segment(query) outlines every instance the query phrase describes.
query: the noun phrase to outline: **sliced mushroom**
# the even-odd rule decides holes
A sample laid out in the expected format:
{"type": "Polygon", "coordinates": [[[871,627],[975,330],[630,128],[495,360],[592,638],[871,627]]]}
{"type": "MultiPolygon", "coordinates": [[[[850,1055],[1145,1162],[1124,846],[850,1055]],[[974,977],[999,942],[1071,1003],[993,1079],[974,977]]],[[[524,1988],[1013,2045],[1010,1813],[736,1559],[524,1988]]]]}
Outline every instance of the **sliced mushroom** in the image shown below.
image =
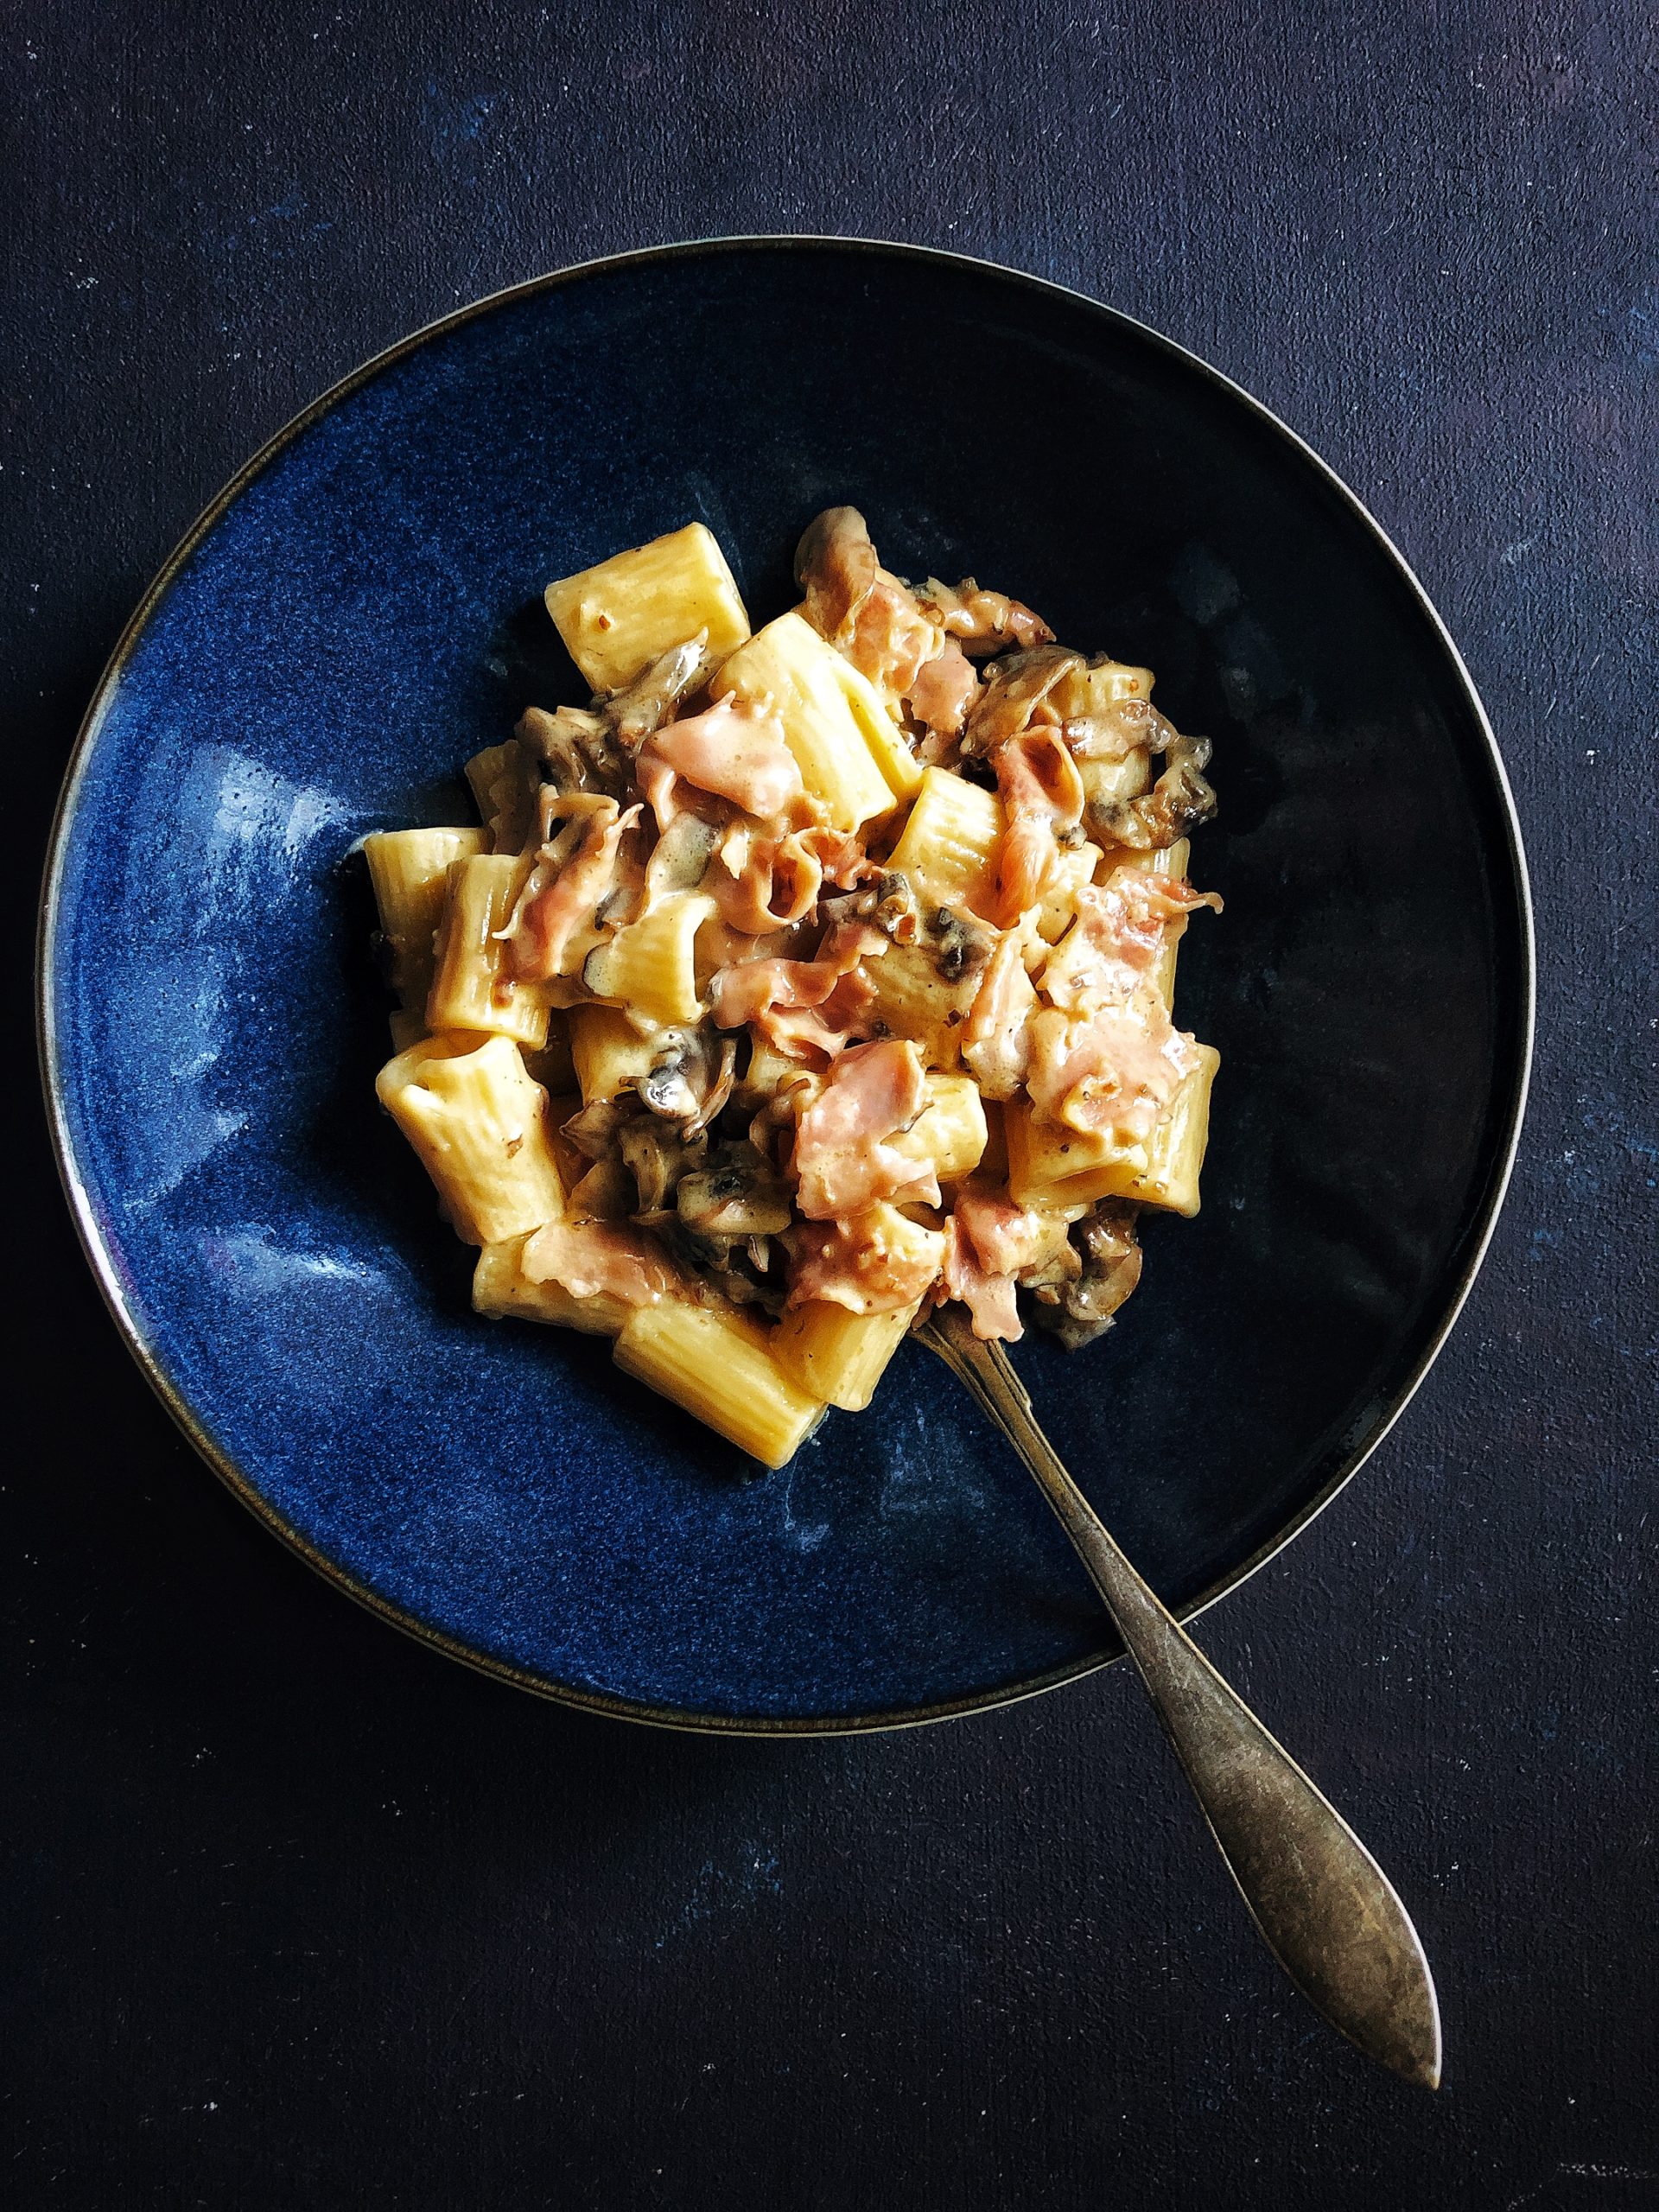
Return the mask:
{"type": "Polygon", "coordinates": [[[1029,607],[1001,593],[982,588],[970,576],[954,588],[930,577],[918,588],[917,596],[923,611],[936,619],[969,656],[980,657],[1015,648],[1025,649],[1052,643],[1054,632],[1029,607]]]}
{"type": "Polygon", "coordinates": [[[1067,674],[1087,668],[1084,656],[1054,645],[1043,645],[1008,655],[991,666],[972,708],[962,736],[963,752],[969,756],[982,756],[1024,733],[1039,715],[1052,723],[1058,719],[1051,708],[1043,712],[1050,694],[1067,674]]]}
{"type": "Polygon", "coordinates": [[[614,1153],[617,1135],[624,1121],[639,1109],[632,1100],[622,1098],[595,1101],[586,1106],[563,1123],[561,1134],[567,1143],[589,1160],[598,1161],[614,1153]]]}
{"type": "Polygon", "coordinates": [[[676,645],[650,665],[629,684],[598,702],[598,715],[619,744],[631,755],[645,740],[673,717],[684,700],[706,683],[715,664],[707,652],[707,633],[705,630],[687,642],[676,645]]]}
{"type": "Polygon", "coordinates": [[[659,1214],[671,1203],[677,1184],[695,1161],[703,1158],[702,1146],[688,1144],[653,1116],[642,1116],[620,1127],[617,1141],[620,1156],[634,1179],[638,1204],[631,1210],[635,1216],[659,1214]]]}
{"type": "Polygon", "coordinates": [[[779,1235],[791,1224],[791,1214],[788,1187],[762,1154],[748,1143],[738,1142],[718,1147],[707,1168],[684,1175],[676,1189],[675,1204],[683,1229],[699,1248],[721,1251],[756,1238],[779,1235]]]}
{"type": "Polygon", "coordinates": [[[572,1220],[622,1221],[633,1211],[635,1184],[625,1164],[615,1155],[607,1155],[595,1162],[571,1189],[566,1203],[572,1220]]]}
{"type": "Polygon", "coordinates": [[[1091,799],[1085,816],[1090,830],[1104,842],[1141,850],[1165,850],[1214,815],[1217,806],[1215,791],[1201,772],[1208,765],[1212,747],[1208,738],[1184,736],[1171,730],[1164,747],[1166,766],[1148,793],[1131,800],[1091,799]]]}
{"type": "Polygon", "coordinates": [[[929,923],[929,945],[940,976],[947,982],[954,982],[987,965],[996,944],[994,933],[978,925],[973,918],[946,905],[935,908],[929,923]]]}
{"type": "Polygon", "coordinates": [[[823,510],[808,527],[797,547],[793,572],[803,590],[807,620],[829,641],[835,644],[849,630],[874,586],[879,574],[879,560],[862,514],[849,505],[823,510]]]}
{"type": "Polygon", "coordinates": [[[1035,1285],[1036,1319],[1069,1350],[1079,1349],[1097,1338],[1111,1326],[1115,1314],[1135,1287],[1141,1275],[1142,1255],[1136,1236],[1136,1206],[1124,1200],[1104,1199],[1071,1231],[1071,1242],[1080,1255],[1080,1273],[1071,1281],[1035,1285]]]}
{"type": "Polygon", "coordinates": [[[515,730],[522,749],[540,767],[543,779],[562,794],[594,791],[620,799],[626,793],[630,766],[603,715],[568,706],[550,711],[534,707],[527,709],[515,730]]]}

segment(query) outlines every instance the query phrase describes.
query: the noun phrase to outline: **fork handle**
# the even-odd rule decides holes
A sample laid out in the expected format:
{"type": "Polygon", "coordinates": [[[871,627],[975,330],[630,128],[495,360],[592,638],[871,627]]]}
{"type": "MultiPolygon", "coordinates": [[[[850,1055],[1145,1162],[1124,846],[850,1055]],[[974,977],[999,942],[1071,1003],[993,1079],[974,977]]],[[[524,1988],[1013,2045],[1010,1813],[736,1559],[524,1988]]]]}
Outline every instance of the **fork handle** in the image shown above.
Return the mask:
{"type": "Polygon", "coordinates": [[[962,1306],[940,1306],[919,1332],[971,1392],[1025,1462],[1090,1575],[1138,1671],[1234,1879],[1270,1950],[1305,1998],[1366,2055],[1418,2085],[1439,2087],[1441,2056],[1440,2016],[1432,1976],[1412,1922],[1387,1878],[1344,1821],[1187,1636],[1120,1548],[1075,1484],[1035,1420],[1029,1398],[1001,1345],[977,1339],[962,1306]]]}

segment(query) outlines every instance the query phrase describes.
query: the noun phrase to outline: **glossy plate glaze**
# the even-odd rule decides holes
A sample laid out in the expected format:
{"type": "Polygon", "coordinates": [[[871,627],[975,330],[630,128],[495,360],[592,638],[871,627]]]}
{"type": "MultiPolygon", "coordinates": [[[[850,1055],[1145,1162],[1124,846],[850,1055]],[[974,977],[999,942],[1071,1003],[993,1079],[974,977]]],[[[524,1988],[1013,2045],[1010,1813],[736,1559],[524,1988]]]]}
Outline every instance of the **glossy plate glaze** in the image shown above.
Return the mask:
{"type": "Polygon", "coordinates": [[[1355,500],[1283,426],[1193,358],[1103,307],[1009,271],[912,249],[780,239],[626,256],[524,287],[448,318],[349,378],[276,438],[201,518],[136,615],[91,711],[67,785],[47,885],[41,966],[46,1081],[71,1203],[115,1318],[164,1399],[219,1474],[315,1564],[399,1624],[524,1686],[635,1719],[766,1732],[888,1726],[989,1704],[1066,1679],[1116,1656],[1089,1585],[1033,1485],[941,1365],[906,1346],[868,1415],[832,1414],[789,1469],[769,1478],[618,1374],[594,1341],[473,1316],[465,1251],[372,1093],[387,1040],[358,840],[375,828],[471,818],[459,766],[535,701],[581,696],[539,603],[545,581],[697,517],[720,536],[758,622],[790,604],[789,554],[804,521],[829,502],[856,503],[899,572],[974,573],[1035,603],[1066,641],[1151,664],[1175,722],[1213,735],[1223,817],[1198,842],[1193,872],[1227,899],[1183,949],[1180,1017],[1224,1054],[1201,1217],[1148,1224],[1144,1286],[1103,1344],[1070,1358],[1035,1338],[1015,1354],[1041,1421],[1129,1552],[1173,1605],[1190,1612],[1246,1574],[1325,1503],[1390,1424],[1431,1359],[1473,1276],[1509,1170],[1525,1085],[1532,987],[1524,871],[1501,766],[1469,680],[1421,589],[1355,500]]]}

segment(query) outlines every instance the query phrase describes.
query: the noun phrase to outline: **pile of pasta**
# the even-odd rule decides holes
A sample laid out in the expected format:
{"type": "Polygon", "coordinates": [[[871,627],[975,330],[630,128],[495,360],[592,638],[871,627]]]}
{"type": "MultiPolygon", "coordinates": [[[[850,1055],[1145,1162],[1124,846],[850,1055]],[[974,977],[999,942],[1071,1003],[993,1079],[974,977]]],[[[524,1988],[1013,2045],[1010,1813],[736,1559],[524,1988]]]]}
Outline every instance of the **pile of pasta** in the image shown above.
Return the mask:
{"type": "Polygon", "coordinates": [[[1018,1338],[1022,1305],[1073,1347],[1100,1334],[1139,1279],[1141,1209],[1195,1213],[1217,1054],[1173,1024],[1176,947],[1193,909],[1220,903],[1187,883],[1187,831],[1213,811],[1206,741],[1182,736],[1151,706],[1151,671],[1064,649],[1029,607],[975,582],[909,584],[881,567],[861,516],[846,507],[817,517],[796,556],[801,603],[755,631],[710,531],[696,523],[548,586],[547,609],[593,696],[588,708],[531,709],[511,737],[467,764],[482,826],[389,830],[365,840],[397,1007],[378,1096],[426,1165],[457,1234],[477,1248],[476,1307],[610,1337],[618,1364],[772,1466],[785,1464],[829,1406],[861,1410],[907,1331],[939,1300],[961,1300],[982,1338],[1018,1338]]]}

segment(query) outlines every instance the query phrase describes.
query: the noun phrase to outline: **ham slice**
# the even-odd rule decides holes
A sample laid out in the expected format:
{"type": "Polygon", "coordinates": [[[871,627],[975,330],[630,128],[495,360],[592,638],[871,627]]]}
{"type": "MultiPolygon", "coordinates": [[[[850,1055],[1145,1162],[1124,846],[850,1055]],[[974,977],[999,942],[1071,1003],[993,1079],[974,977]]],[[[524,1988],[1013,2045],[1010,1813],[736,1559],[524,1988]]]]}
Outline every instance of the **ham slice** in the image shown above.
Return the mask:
{"type": "Polygon", "coordinates": [[[781,839],[758,834],[749,825],[738,825],[729,831],[719,849],[720,868],[709,877],[708,885],[728,926],[757,937],[802,921],[816,906],[823,884],[823,867],[809,840],[815,833],[793,832],[781,839]]]}
{"type": "Polygon", "coordinates": [[[1042,899],[1058,857],[1056,830],[1073,828],[1082,819],[1084,791],[1075,763],[1057,731],[1036,728],[1001,746],[993,757],[1006,823],[996,861],[997,918],[1008,925],[1042,899]]]}
{"type": "Polygon", "coordinates": [[[925,1075],[918,1052],[909,1040],[885,1040],[853,1048],[841,1056],[828,1083],[799,1117],[793,1157],[799,1211],[808,1221],[834,1221],[897,1195],[933,1205],[939,1202],[938,1186],[932,1165],[910,1158],[886,1141],[915,1122],[925,1101],[925,1075]]]}
{"type": "Polygon", "coordinates": [[[638,804],[620,813],[614,801],[605,798],[592,806],[551,845],[543,845],[502,937],[508,945],[508,964],[515,981],[549,981],[560,974],[573,937],[593,921],[595,910],[613,884],[620,842],[640,816],[638,804]],[[558,847],[573,830],[575,833],[569,851],[559,856],[558,847]]]}
{"type": "Polygon", "coordinates": [[[1221,907],[1216,893],[1197,893],[1185,880],[1123,868],[1102,886],[1080,889],[1076,921],[1044,963],[1040,981],[1049,1005],[1031,1024],[1027,1087],[1036,1111],[1084,1132],[1117,1132],[1135,1142],[1145,1139],[1198,1060],[1194,1039],[1176,1028],[1152,978],[1170,928],[1199,906],[1221,907]]]}
{"type": "Polygon", "coordinates": [[[982,1340],[1018,1341],[1023,1334],[1013,1279],[987,1271],[965,1231],[954,1216],[945,1227],[946,1248],[941,1281],[947,1295],[968,1306],[975,1334],[982,1340]]]}
{"type": "Polygon", "coordinates": [[[788,1303],[791,1306],[815,1300],[837,1304],[857,1314],[896,1312],[918,1303],[937,1279],[945,1255],[946,1239],[940,1232],[918,1227],[880,1205],[865,1212],[835,1224],[808,1224],[791,1231],[789,1239],[793,1257],[788,1303]]]}
{"type": "Polygon", "coordinates": [[[963,1030],[963,1060],[987,1097],[1004,1100],[1014,1096],[1026,1078],[1030,1058],[1029,1025],[1037,1007],[1037,995],[1024,963],[1024,931],[1009,929],[999,940],[963,1030]]]}
{"type": "Polygon", "coordinates": [[[1004,1192],[969,1189],[959,1197],[946,1230],[948,1245],[942,1281],[949,1295],[968,1306],[976,1334],[982,1339],[1018,1340],[1023,1332],[1018,1314],[1015,1294],[1018,1281],[1053,1263],[1068,1241],[1069,1221],[1064,1215],[1042,1215],[1020,1207],[1004,1192]]]}
{"type": "Polygon", "coordinates": [[[632,1306],[648,1306],[679,1287],[678,1278],[655,1241],[645,1231],[596,1222],[561,1222],[550,1223],[529,1236],[521,1253],[521,1268],[527,1280],[535,1282],[554,1281],[576,1298],[606,1294],[632,1306]]]}
{"type": "Polygon", "coordinates": [[[835,1053],[848,1042],[844,1031],[868,1000],[868,985],[853,973],[863,958],[885,954],[888,941],[877,931],[856,921],[835,925],[810,962],[775,958],[742,962],[719,969],[710,981],[714,1018],[720,1027],[733,1028],[751,1024],[781,1051],[791,1052],[798,1045],[809,1045],[835,1053]],[[836,998],[843,978],[855,988],[836,998]]]}
{"type": "Polygon", "coordinates": [[[1069,1220],[1064,1213],[1041,1213],[1018,1205],[1006,1192],[969,1188],[958,1197],[953,1217],[971,1243],[981,1265],[995,1274],[1017,1277],[1049,1265],[1069,1240],[1069,1220]]]}
{"type": "Polygon", "coordinates": [[[702,713],[663,727],[646,741],[639,755],[639,773],[663,827],[663,804],[672,806],[671,785],[663,784],[664,770],[702,791],[728,799],[750,815],[766,820],[783,817],[805,794],[800,770],[785,739],[781,725],[769,707],[723,698],[702,713]]]}
{"type": "Polygon", "coordinates": [[[961,731],[978,686],[977,674],[954,638],[946,640],[944,649],[920,668],[906,696],[912,715],[937,737],[954,736],[961,731]]]}
{"type": "Polygon", "coordinates": [[[899,698],[907,696],[924,667],[943,651],[945,641],[942,629],[923,613],[908,588],[888,571],[878,570],[874,582],[851,619],[832,641],[873,684],[899,698]]]}
{"type": "Polygon", "coordinates": [[[1045,963],[1042,979],[1045,994],[1052,1003],[1071,1013],[1087,1013],[1112,1003],[1125,1003],[1140,994],[1161,955],[1171,925],[1183,925],[1187,915],[1203,906],[1220,912],[1222,901],[1214,893],[1198,893],[1185,880],[1123,868],[1101,886],[1085,886],[1077,893],[1076,920],[1045,963]]]}
{"type": "Polygon", "coordinates": [[[1031,1025],[1032,1051],[1027,1084],[1033,1110],[1087,1135],[1117,1133],[1132,1142],[1145,1141],[1183,1082],[1199,1063],[1194,1038],[1175,1030],[1160,1001],[1153,995],[1132,1007],[1109,1007],[1078,1018],[1052,1007],[1039,1013],[1031,1025]]]}

